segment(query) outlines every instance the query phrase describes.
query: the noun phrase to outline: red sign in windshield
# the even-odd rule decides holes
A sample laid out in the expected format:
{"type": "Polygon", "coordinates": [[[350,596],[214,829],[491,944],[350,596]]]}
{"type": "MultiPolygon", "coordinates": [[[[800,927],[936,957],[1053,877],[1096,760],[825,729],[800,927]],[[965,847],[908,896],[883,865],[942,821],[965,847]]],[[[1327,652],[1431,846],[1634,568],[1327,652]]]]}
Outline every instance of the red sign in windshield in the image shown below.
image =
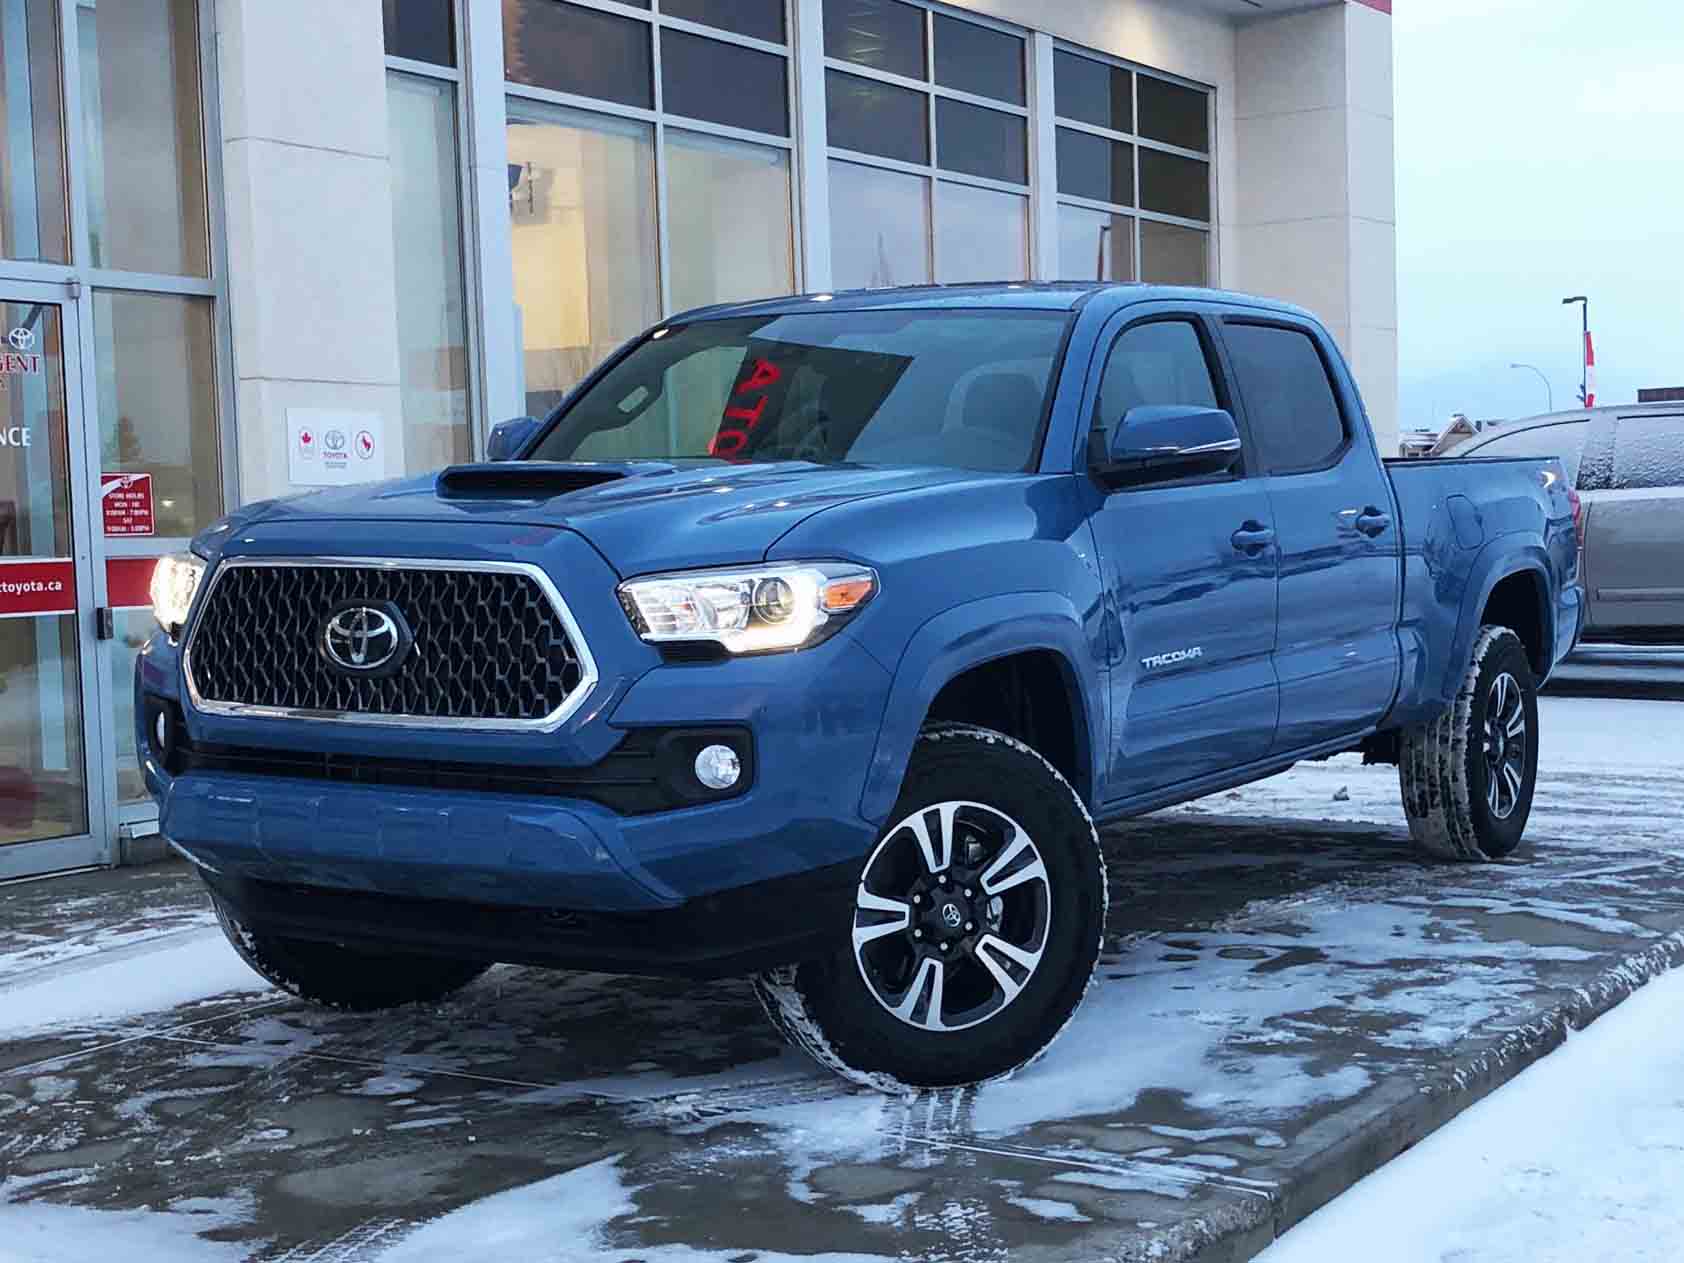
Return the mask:
{"type": "Polygon", "coordinates": [[[730,403],[725,407],[720,427],[708,450],[709,455],[729,460],[738,457],[748,445],[753,431],[762,421],[770,399],[769,389],[782,379],[784,373],[768,359],[756,357],[748,375],[734,387],[730,403]]]}

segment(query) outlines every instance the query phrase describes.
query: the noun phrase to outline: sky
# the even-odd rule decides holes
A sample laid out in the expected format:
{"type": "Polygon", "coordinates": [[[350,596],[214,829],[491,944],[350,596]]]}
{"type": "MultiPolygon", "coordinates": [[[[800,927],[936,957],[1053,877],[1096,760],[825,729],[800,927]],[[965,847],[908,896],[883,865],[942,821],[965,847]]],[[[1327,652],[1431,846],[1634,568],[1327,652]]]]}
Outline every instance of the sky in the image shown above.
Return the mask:
{"type": "Polygon", "coordinates": [[[1684,386],[1684,4],[1679,0],[1397,0],[1394,11],[1401,429],[1438,428],[1452,411],[1479,417],[1520,417],[1546,410],[1546,385],[1510,363],[1533,363],[1549,380],[1556,408],[1575,407],[1580,377],[1579,310],[1560,304],[1564,296],[1587,294],[1597,358],[1598,402],[1632,402],[1641,386],[1684,386]]]}

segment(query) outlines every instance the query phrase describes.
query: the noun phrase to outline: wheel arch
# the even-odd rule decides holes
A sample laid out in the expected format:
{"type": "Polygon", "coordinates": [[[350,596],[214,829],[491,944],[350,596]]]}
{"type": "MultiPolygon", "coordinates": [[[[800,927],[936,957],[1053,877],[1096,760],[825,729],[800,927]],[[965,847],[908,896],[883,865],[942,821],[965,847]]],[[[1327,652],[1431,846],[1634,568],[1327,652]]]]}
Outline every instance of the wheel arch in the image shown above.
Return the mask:
{"type": "Polygon", "coordinates": [[[895,672],[881,730],[861,800],[862,816],[881,827],[895,803],[919,731],[932,719],[966,722],[1004,732],[1032,746],[1067,778],[1085,804],[1092,805],[1098,780],[1096,754],[1101,748],[1104,691],[1100,649],[1070,601],[1058,593],[1034,592],[986,598],[960,605],[926,622],[911,639],[895,672]]]}

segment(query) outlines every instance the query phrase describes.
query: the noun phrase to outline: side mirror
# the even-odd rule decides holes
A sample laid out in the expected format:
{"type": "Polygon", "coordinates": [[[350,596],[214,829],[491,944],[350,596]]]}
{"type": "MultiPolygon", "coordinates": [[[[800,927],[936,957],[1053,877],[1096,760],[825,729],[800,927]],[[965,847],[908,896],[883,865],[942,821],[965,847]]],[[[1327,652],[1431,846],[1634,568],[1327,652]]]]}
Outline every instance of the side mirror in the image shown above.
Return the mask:
{"type": "Polygon", "coordinates": [[[1096,471],[1102,479],[1114,485],[1133,485],[1169,479],[1215,475],[1230,471],[1241,457],[1242,445],[1235,423],[1228,411],[1189,405],[1155,405],[1130,408],[1113,432],[1106,461],[1096,471]]]}
{"type": "Polygon", "coordinates": [[[487,450],[487,460],[494,462],[509,461],[520,451],[537,430],[541,423],[532,417],[521,417],[502,422],[493,427],[488,437],[487,450]]]}

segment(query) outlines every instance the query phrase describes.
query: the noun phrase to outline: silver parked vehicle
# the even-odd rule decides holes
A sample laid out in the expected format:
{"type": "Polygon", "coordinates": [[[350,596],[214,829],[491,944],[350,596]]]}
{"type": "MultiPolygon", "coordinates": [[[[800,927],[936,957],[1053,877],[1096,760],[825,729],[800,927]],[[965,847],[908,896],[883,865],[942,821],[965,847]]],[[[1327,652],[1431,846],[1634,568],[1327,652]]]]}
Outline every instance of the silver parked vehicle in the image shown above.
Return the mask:
{"type": "Polygon", "coordinates": [[[1559,456],[1583,503],[1584,578],[1589,610],[1582,639],[1634,643],[1684,643],[1684,403],[1670,402],[1561,412],[1508,423],[1479,435],[1454,449],[1454,456],[1520,457],[1559,456]]]}

